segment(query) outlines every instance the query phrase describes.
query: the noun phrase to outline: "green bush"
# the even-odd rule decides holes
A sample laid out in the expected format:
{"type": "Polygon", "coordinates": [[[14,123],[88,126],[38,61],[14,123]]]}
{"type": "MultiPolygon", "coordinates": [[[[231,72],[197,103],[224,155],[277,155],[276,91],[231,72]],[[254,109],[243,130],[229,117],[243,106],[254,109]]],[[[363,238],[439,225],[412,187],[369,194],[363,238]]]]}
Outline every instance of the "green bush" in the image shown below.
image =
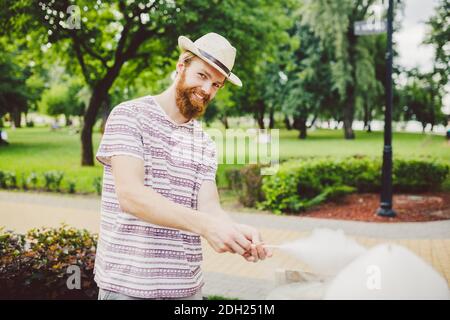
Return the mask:
{"type": "MultiPolygon", "coordinates": [[[[26,191],[29,190],[43,191],[53,192],[68,193],[72,194],[77,192],[77,188],[78,180],[72,178],[68,180],[64,179],[65,175],[64,171],[57,171],[55,170],[38,173],[33,171],[29,173],[23,172],[18,172],[18,180],[15,172],[0,170],[0,189],[18,189],[26,191]]],[[[98,195],[101,194],[102,182],[101,176],[93,180],[93,188],[98,195]]],[[[92,193],[95,191],[90,190],[88,191],[92,193]]]]}
{"type": "Polygon", "coordinates": [[[244,167],[240,169],[241,183],[241,188],[242,192],[240,193],[239,200],[244,206],[251,207],[255,206],[257,202],[262,201],[264,198],[261,187],[262,187],[262,180],[261,169],[267,166],[263,165],[253,164],[244,167]]]}
{"type": "Polygon", "coordinates": [[[76,181],[74,180],[69,180],[67,183],[68,188],[68,192],[72,194],[75,193],[76,189],[76,181]]]}
{"type": "Polygon", "coordinates": [[[100,177],[95,177],[93,180],[93,186],[97,194],[97,195],[101,195],[102,189],[102,178],[100,177]]]}
{"type": "Polygon", "coordinates": [[[15,172],[12,172],[8,171],[4,173],[4,182],[5,188],[14,189],[15,189],[18,187],[17,182],[17,177],[15,172]]]}
{"type": "Polygon", "coordinates": [[[0,188],[6,189],[11,188],[9,189],[14,189],[18,187],[17,182],[17,178],[16,173],[8,171],[1,171],[0,169],[0,188]]]}
{"type": "Polygon", "coordinates": [[[36,173],[35,172],[31,172],[29,176],[27,178],[27,185],[32,185],[33,187],[33,189],[37,189],[38,179],[38,177],[36,173]]]}
{"type": "Polygon", "coordinates": [[[97,236],[92,234],[85,230],[78,230],[64,225],[60,228],[48,229],[34,229],[23,235],[0,229],[0,299],[96,299],[98,292],[97,286],[93,279],[93,272],[97,240],[97,236]],[[67,273],[67,268],[74,265],[80,268],[81,283],[81,289],[68,289],[67,280],[71,274],[67,273]]]}
{"type": "Polygon", "coordinates": [[[393,185],[394,191],[403,192],[416,192],[435,191],[440,189],[450,171],[449,165],[435,161],[411,160],[395,160],[393,166],[393,185]]]}
{"type": "Polygon", "coordinates": [[[62,182],[64,176],[64,172],[60,171],[49,171],[43,173],[45,184],[45,189],[48,191],[60,191],[61,182],[62,182]]]}
{"type": "Polygon", "coordinates": [[[27,181],[25,173],[22,173],[21,176],[21,188],[24,190],[28,190],[29,188],[28,181],[27,181]]]}
{"type": "Polygon", "coordinates": [[[240,168],[229,168],[231,169],[226,169],[225,174],[226,179],[228,184],[228,188],[232,190],[241,190],[242,186],[242,180],[240,170],[240,168]]]}
{"type": "Polygon", "coordinates": [[[3,188],[7,188],[6,187],[5,172],[4,172],[0,170],[0,188],[5,189],[3,188]]]}
{"type": "MultiPolygon", "coordinates": [[[[260,208],[273,210],[272,211],[277,214],[281,214],[282,212],[292,210],[296,204],[300,202],[299,191],[300,187],[298,183],[299,179],[299,172],[293,164],[287,164],[280,167],[277,173],[271,176],[264,177],[262,181],[262,189],[264,197],[264,201],[257,206],[260,208]]],[[[308,190],[312,190],[309,187],[308,190]]]]}
{"type": "MultiPolygon", "coordinates": [[[[352,192],[379,192],[381,188],[381,160],[364,157],[349,157],[341,159],[297,160],[288,162],[280,166],[279,172],[272,176],[268,176],[263,179],[262,188],[264,199],[257,207],[271,210],[277,214],[284,212],[300,211],[329,200],[335,199],[352,192]]],[[[449,172],[449,165],[422,158],[421,160],[395,160],[393,167],[393,184],[395,192],[422,192],[439,190],[449,172]]]]}

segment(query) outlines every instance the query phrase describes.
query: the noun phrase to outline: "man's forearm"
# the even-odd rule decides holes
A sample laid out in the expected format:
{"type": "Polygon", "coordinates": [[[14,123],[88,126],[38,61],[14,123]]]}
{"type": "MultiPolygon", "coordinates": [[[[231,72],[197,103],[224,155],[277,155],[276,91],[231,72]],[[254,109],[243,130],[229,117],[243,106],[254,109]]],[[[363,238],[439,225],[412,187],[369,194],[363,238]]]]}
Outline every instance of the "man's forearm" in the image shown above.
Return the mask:
{"type": "Polygon", "coordinates": [[[147,222],[171,228],[183,230],[203,235],[211,219],[208,215],[203,212],[194,210],[173,202],[158,193],[150,188],[142,186],[131,191],[125,191],[119,194],[119,200],[122,210],[131,214],[147,222]]]}
{"type": "Polygon", "coordinates": [[[229,219],[227,220],[233,221],[233,220],[228,212],[224,210],[220,207],[210,210],[207,211],[210,212],[216,216],[225,219],[229,219]]]}

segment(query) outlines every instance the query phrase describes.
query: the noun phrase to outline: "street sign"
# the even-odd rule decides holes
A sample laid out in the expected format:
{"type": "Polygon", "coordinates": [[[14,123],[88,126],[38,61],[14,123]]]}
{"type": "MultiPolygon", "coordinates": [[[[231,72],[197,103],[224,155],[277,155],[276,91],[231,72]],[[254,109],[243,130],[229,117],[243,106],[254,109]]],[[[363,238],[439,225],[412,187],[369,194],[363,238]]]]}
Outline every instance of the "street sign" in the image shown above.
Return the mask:
{"type": "Polygon", "coordinates": [[[376,20],[372,21],[356,21],[354,24],[354,31],[355,35],[367,35],[385,33],[387,30],[387,22],[386,20],[374,21],[376,20]]]}

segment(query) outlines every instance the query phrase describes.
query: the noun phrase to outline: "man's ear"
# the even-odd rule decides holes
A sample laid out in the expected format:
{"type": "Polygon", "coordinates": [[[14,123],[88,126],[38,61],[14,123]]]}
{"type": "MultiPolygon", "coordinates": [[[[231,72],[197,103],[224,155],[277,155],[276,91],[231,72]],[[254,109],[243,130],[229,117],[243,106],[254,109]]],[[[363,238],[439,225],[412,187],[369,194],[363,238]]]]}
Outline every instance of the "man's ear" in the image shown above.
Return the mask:
{"type": "Polygon", "coordinates": [[[180,61],[179,61],[176,66],[176,70],[177,74],[179,74],[184,70],[185,66],[184,62],[180,61]]]}

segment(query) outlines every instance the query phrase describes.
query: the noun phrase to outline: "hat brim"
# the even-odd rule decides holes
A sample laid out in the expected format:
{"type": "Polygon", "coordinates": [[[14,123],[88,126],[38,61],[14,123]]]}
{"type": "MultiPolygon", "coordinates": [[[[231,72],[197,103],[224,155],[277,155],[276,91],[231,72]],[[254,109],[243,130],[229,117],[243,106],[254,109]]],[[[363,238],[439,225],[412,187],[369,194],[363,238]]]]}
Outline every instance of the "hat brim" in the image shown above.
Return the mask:
{"type": "Polygon", "coordinates": [[[217,70],[226,77],[226,80],[237,86],[242,87],[242,83],[240,79],[233,73],[231,72],[229,76],[218,66],[207,58],[203,56],[193,42],[188,38],[184,36],[180,36],[178,39],[178,44],[181,51],[189,51],[191,52],[209,64],[217,70]]]}

